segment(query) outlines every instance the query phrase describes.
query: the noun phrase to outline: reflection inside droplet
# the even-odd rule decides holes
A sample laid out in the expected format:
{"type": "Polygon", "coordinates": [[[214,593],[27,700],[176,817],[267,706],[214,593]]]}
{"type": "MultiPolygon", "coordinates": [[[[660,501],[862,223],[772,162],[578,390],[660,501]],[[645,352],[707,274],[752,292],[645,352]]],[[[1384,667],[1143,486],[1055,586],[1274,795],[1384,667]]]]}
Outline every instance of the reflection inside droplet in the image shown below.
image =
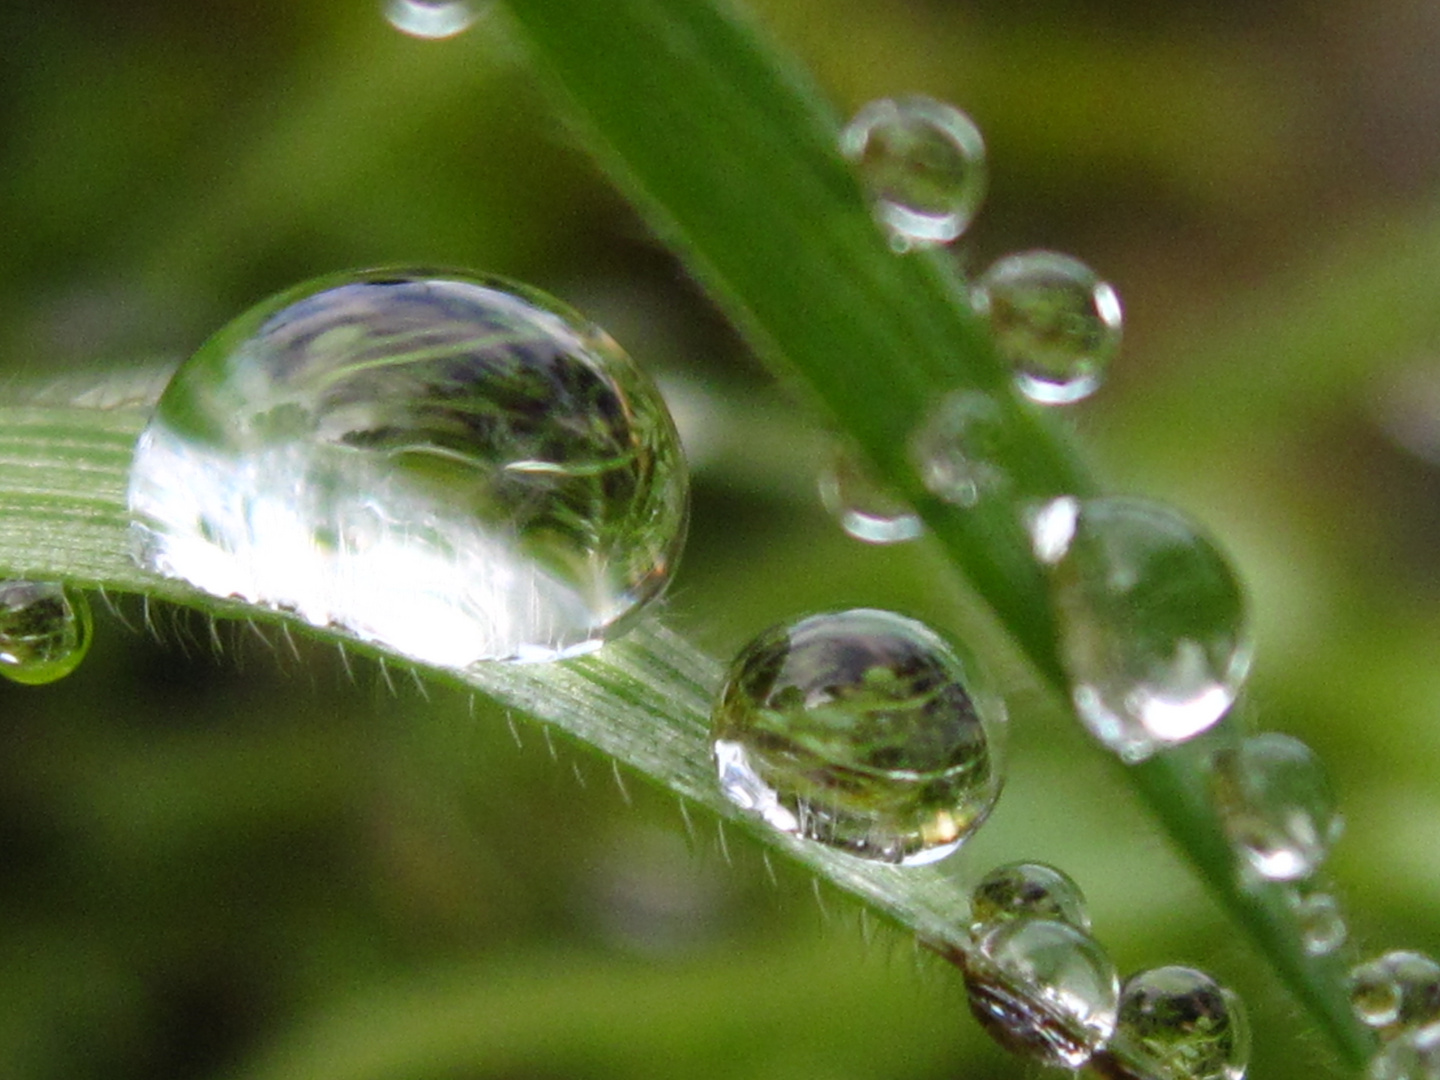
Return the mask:
{"type": "Polygon", "coordinates": [[[876,217],[891,235],[893,246],[900,251],[954,241],[972,221],[983,197],[986,183],[985,149],[981,133],[967,115],[951,106],[922,96],[877,100],[862,108],[842,133],[840,151],[857,165],[862,181],[874,200],[876,217]]]}
{"type": "Polygon", "coordinates": [[[684,534],[687,480],[674,429],[654,386],[608,336],[553,300],[521,285],[461,276],[388,269],[319,279],[268,300],[220,331],[175,374],[136,450],[129,493],[141,563],[211,593],[292,612],[314,625],[337,627],[425,663],[454,668],[490,659],[544,660],[591,651],[625,627],[666,584],[684,534]]]}
{"type": "Polygon", "coordinates": [[[813,616],[766,631],[747,645],[732,664],[713,713],[713,751],[721,789],[732,802],[781,831],[806,837],[866,858],[915,865],[934,861],[954,851],[987,818],[1002,785],[998,741],[1004,722],[1003,704],[980,686],[974,668],[928,627],[890,612],[858,609],[813,616]]]}

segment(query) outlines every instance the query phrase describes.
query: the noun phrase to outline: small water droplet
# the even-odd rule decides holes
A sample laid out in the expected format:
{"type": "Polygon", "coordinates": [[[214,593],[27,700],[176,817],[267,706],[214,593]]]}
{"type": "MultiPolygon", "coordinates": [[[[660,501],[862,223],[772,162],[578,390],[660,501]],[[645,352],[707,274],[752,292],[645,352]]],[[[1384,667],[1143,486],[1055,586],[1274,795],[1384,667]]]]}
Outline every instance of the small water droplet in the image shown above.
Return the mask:
{"type": "Polygon", "coordinates": [[[1159,749],[1186,741],[1213,726],[1233,703],[1249,669],[1250,649],[1243,590],[1223,554],[1195,525],[1174,509],[1141,499],[1109,497],[1081,501],[1066,496],[1051,503],[1031,520],[1036,555],[1048,565],[1051,591],[1060,633],[1062,657],[1072,684],[1072,698],[1081,720],[1095,737],[1129,764],[1144,760],[1159,749]]]}
{"type": "Polygon", "coordinates": [[[1003,489],[1010,479],[1001,463],[1009,451],[1006,427],[998,403],[986,395],[969,390],[946,394],[917,428],[910,441],[911,459],[926,490],[947,503],[967,508],[975,506],[984,497],[1003,489]]]}
{"type": "Polygon", "coordinates": [[[1239,746],[1218,750],[1212,761],[1214,798],[1231,843],[1261,878],[1280,881],[1300,880],[1315,874],[1342,829],[1335,798],[1318,756],[1304,742],[1284,734],[1266,733],[1246,738],[1239,746]]]}
{"type": "Polygon", "coordinates": [[[1083,263],[1067,255],[1046,251],[1032,251],[1006,256],[992,265],[977,282],[971,299],[978,314],[988,320],[999,357],[1012,367],[1019,391],[1040,404],[1068,404],[1087,397],[1097,389],[1120,344],[1123,316],[1117,292],[1083,263]]]}
{"type": "Polygon", "coordinates": [[[1083,1066],[1114,1032],[1120,983],[1114,966],[1104,948],[1083,931],[1068,923],[1045,919],[1017,919],[1001,922],[981,936],[966,961],[964,974],[971,1011],[996,1041],[1010,1050],[1046,1064],[1074,1069],[1083,1066]]]}
{"type": "Polygon", "coordinates": [[[1305,949],[1312,956],[1328,955],[1337,951],[1348,939],[1348,927],[1338,901],[1331,893],[1302,887],[1292,889],[1288,902],[1299,924],[1305,949]]]}
{"type": "Polygon", "coordinates": [[[840,147],[844,156],[857,164],[863,183],[874,201],[876,217],[888,232],[897,251],[940,245],[955,240],[971,223],[983,198],[986,185],[985,146],[980,132],[971,119],[953,106],[922,96],[873,101],[860,109],[841,134],[840,147]]]}
{"type": "Polygon", "coordinates": [[[605,333],[538,291],[496,280],[398,269],[332,276],[305,284],[262,303],[217,333],[175,373],[137,447],[129,494],[142,565],[211,593],[294,612],[315,626],[336,626],[424,663],[453,668],[494,659],[545,660],[592,650],[622,630],[664,588],[684,536],[687,479],[676,433],[654,385],[605,333]]]}
{"type": "Polygon", "coordinates": [[[1106,1073],[1117,1080],[1242,1080],[1250,1055],[1250,1034],[1247,1014],[1241,999],[1202,971],[1182,966],[1167,966],[1139,973],[1126,981],[1121,992],[1117,1024],[1109,1049],[1106,1073]]]}
{"type": "Polygon", "coordinates": [[[1350,971],[1350,989],[1352,1006],[1361,1021],[1387,1035],[1392,1035],[1403,1029],[1425,1026],[1440,1021],[1440,964],[1425,954],[1398,949],[1356,966],[1350,971]]]}
{"type": "Polygon", "coordinates": [[[987,817],[1000,791],[1001,775],[997,741],[1004,723],[1004,705],[978,685],[974,667],[924,624],[886,611],[860,609],[817,615],[765,631],[742,650],[730,668],[713,715],[714,752],[722,791],[733,803],[764,818],[771,826],[871,859],[915,865],[936,861],[955,850],[987,817]]]}
{"type": "Polygon", "coordinates": [[[435,40],[456,36],[474,25],[487,6],[489,0],[383,0],[383,8],[386,19],[399,31],[416,38],[435,40]]]}
{"type": "Polygon", "coordinates": [[[84,658],[91,644],[93,625],[89,603],[83,594],[59,583],[10,580],[0,582],[0,674],[17,684],[38,685],[53,682],[71,673],[84,658]]]}
{"type": "Polygon", "coordinates": [[[851,451],[837,450],[819,477],[819,493],[822,504],[851,537],[871,544],[888,544],[909,541],[923,535],[924,527],[920,518],[908,505],[885,490],[851,451]]]}
{"type": "Polygon", "coordinates": [[[1067,923],[1083,931],[1089,932],[1090,923],[1083,894],[1078,885],[1063,871],[1044,863],[1020,862],[997,867],[984,876],[972,891],[971,902],[972,932],[979,933],[1002,921],[1024,918],[1043,918],[1067,923]]]}
{"type": "Polygon", "coordinates": [[[1367,1072],[1367,1080],[1440,1080],[1440,1023],[1402,1031],[1382,1045],[1370,1062],[1367,1072]]]}

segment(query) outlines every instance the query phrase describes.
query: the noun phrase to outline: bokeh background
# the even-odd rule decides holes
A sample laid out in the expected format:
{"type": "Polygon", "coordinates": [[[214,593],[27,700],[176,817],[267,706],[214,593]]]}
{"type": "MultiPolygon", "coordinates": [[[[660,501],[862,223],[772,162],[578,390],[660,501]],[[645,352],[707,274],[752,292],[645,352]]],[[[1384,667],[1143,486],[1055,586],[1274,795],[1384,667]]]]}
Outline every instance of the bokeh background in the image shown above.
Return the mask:
{"type": "MultiPolygon", "coordinates": [[[[992,1049],[967,1014],[956,976],[854,907],[734,837],[722,856],[714,824],[632,777],[623,795],[608,762],[497,709],[317,649],[121,599],[97,607],[97,646],[77,674],[52,688],[0,687],[0,1077],[66,1080],[503,1080],[672,1077],[762,1080],[990,1080],[1039,1072],[992,1049]]],[[[757,16],[812,69],[842,115],[873,96],[924,91],[970,110],[991,143],[992,193],[959,256],[978,268],[1005,251],[1044,246],[1076,253],[1113,280],[1127,305],[1127,345],[1107,387],[1073,414],[1079,438],[1113,488],[1176,501],[1224,538],[1252,591],[1260,644],[1250,712],[1255,724],[1307,738],[1329,762],[1350,826],[1331,864],[1357,956],[1393,946],[1440,950],[1440,58],[1440,8],[1423,0],[975,0],[752,0],[757,16]]],[[[775,619],[832,606],[892,606],[962,636],[977,620],[925,545],[871,549],[844,538],[813,497],[825,440],[781,397],[725,322],[588,160],[497,15],[450,42],[417,42],[393,31],[370,0],[59,0],[0,5],[0,392],[65,373],[179,358],[249,303],[316,273],[389,263],[462,266],[518,278],[554,292],[610,329],[672,393],[696,470],[692,537],[668,605],[671,621],[720,656],[775,619]]],[[[1332,1069],[1322,1043],[1129,795],[1112,764],[1001,658],[1014,716],[1010,787],[991,823],[952,864],[963,880],[1000,861],[1036,857],[1066,866],[1090,895],[1096,929],[1126,971],[1175,961],[1212,968],[1251,1001],[1257,1078],[1301,1076],[1332,1069]]]]}

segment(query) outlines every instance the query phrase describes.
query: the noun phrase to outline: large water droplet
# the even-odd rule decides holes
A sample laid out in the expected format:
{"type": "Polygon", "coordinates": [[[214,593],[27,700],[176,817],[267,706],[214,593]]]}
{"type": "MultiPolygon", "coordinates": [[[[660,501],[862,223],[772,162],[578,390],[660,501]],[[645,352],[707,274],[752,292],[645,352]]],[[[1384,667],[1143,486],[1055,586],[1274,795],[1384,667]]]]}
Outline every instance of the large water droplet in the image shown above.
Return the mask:
{"type": "Polygon", "coordinates": [[[972,932],[981,932],[1002,921],[1024,918],[1043,918],[1067,923],[1087,933],[1091,927],[1083,894],[1078,885],[1063,871],[1044,863],[1018,862],[997,867],[985,875],[972,891],[971,904],[972,932]]]}
{"type": "Polygon", "coordinates": [[[1213,785],[1218,809],[1230,840],[1256,874],[1265,879],[1292,881],[1310,877],[1322,863],[1341,829],[1335,798],[1318,756],[1304,742],[1284,734],[1266,733],[1245,739],[1238,747],[1222,749],[1213,757],[1213,785]]]}
{"type": "Polygon", "coordinates": [[[1062,658],[1071,681],[1072,698],[1082,721],[1096,738],[1130,764],[1143,760],[1161,748],[1181,743],[1212,727],[1233,703],[1249,669],[1250,649],[1243,591],[1223,554],[1188,519],[1173,509],[1141,499],[1110,497],[1081,501],[1066,496],[1047,505],[1030,523],[1038,557],[1048,564],[1052,596],[1060,632],[1062,658]]]}
{"type": "Polygon", "coordinates": [[[488,4],[488,0],[383,0],[383,8],[386,19],[398,30],[413,37],[432,40],[449,38],[460,34],[475,23],[488,4]]]}
{"type": "Polygon", "coordinates": [[[1106,1071],[1113,1077],[1140,1080],[1241,1080],[1245,1073],[1250,1053],[1250,1034],[1247,1014],[1241,999],[1202,971],[1182,966],[1169,966],[1146,971],[1129,978],[1122,989],[1115,1032],[1110,1044],[1106,1071]]]}
{"type": "Polygon", "coordinates": [[[916,539],[924,533],[923,522],[910,506],[885,490],[852,452],[837,450],[819,476],[818,489],[823,506],[852,538],[874,544],[891,544],[916,539]]]}
{"type": "Polygon", "coordinates": [[[1085,398],[1098,387],[1121,342],[1122,314],[1118,294],[1086,265],[1066,255],[1047,251],[1032,251],[1004,257],[991,266],[979,280],[972,294],[976,312],[987,319],[1000,357],[1011,366],[1021,393],[1041,404],[1066,404],[1085,398]]]}
{"type": "Polygon", "coordinates": [[[732,802],[763,817],[771,826],[877,860],[915,864],[936,861],[954,850],[987,818],[1002,782],[997,742],[1004,719],[1003,704],[978,686],[973,664],[962,660],[939,636],[919,622],[884,611],[861,609],[817,615],[766,631],[744,648],[731,666],[713,716],[714,750],[722,790],[732,802]]]}
{"type": "Polygon", "coordinates": [[[1119,988],[1117,971],[1104,949],[1086,933],[1068,923],[1044,919],[1004,920],[980,937],[966,961],[965,978],[971,1011],[997,1042],[1008,1049],[1050,1065],[1079,1069],[1109,1039],[1115,1027],[1119,988]]]}
{"type": "Polygon", "coordinates": [[[916,429],[910,440],[911,459],[925,488],[942,501],[965,508],[973,507],[985,497],[1001,490],[1009,483],[1009,477],[1001,463],[1010,451],[1007,429],[998,403],[986,395],[970,391],[957,391],[942,398],[916,429]]]}
{"type": "Polygon", "coordinates": [[[215,594],[295,612],[313,625],[338,627],[425,663],[454,668],[493,659],[547,660],[592,649],[627,625],[667,582],[685,530],[687,477],[674,428],[655,387],[608,336],[544,294],[514,284],[462,276],[388,270],[329,277],[305,284],[260,304],[215,335],[175,374],[140,440],[131,477],[130,501],[142,564],[215,594]]]}
{"type": "Polygon", "coordinates": [[[91,609],[84,595],[59,583],[10,580],[0,582],[0,674],[14,682],[30,685],[46,684],[66,676],[76,668],[88,651],[93,636],[91,609]]]}
{"type": "Polygon", "coordinates": [[[953,241],[970,225],[983,198],[986,184],[985,150],[982,135],[970,118],[954,107],[924,96],[877,100],[863,106],[843,131],[840,145],[842,153],[857,164],[863,182],[874,201],[876,217],[890,234],[896,250],[933,246],[953,241]]]}
{"type": "Polygon", "coordinates": [[[1425,954],[1398,949],[1358,965],[1349,973],[1352,1006],[1361,1021],[1389,1036],[1403,1029],[1430,1025],[1440,1020],[1440,964],[1425,954]]]}
{"type": "Polygon", "coordinates": [[[1440,1080],[1440,1023],[1423,1027],[1404,1030],[1381,1046],[1371,1061],[1367,1070],[1367,1080],[1440,1080]]]}

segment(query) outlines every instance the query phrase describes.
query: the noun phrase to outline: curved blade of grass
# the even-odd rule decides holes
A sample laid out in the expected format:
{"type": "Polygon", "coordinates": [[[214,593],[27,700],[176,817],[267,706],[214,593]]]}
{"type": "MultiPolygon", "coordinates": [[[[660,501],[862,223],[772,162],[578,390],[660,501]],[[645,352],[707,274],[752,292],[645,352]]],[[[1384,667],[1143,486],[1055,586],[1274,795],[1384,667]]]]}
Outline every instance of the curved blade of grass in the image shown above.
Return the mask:
{"type": "MultiPolygon", "coordinates": [[[[562,663],[478,665],[466,673],[421,669],[425,677],[479,691],[556,726],[675,792],[685,802],[703,806],[731,825],[759,836],[830,883],[855,895],[932,942],[963,947],[967,904],[952,879],[936,868],[896,868],[870,864],[758,827],[719,794],[709,756],[709,710],[722,675],[719,664],[664,628],[652,622],[590,656],[562,663]]],[[[382,655],[378,649],[275,613],[207,595],[141,570],[133,560],[125,495],[132,448],[150,410],[133,402],[109,409],[44,404],[0,407],[0,577],[31,577],[166,599],[219,616],[288,623],[297,633],[331,641],[363,654],[382,655]]],[[[387,663],[414,666],[409,661],[387,654],[387,663]]]]}
{"type": "MultiPolygon", "coordinates": [[[[839,124],[819,96],[770,44],[719,0],[610,0],[602,4],[576,4],[571,0],[505,0],[537,60],[564,97],[598,157],[731,314],[760,353],[871,459],[880,477],[910,501],[1041,673],[1062,693],[1064,684],[1048,602],[1021,525],[1020,500],[1056,492],[1089,493],[1095,488],[1074,454],[1034,410],[1016,397],[942,257],[895,257],[875,226],[853,175],[835,151],[839,124]],[[940,394],[964,387],[987,393],[1002,411],[1011,499],[989,499],[962,513],[926,495],[907,459],[907,436],[940,394]]],[[[1178,754],[1126,772],[1214,890],[1249,931],[1349,1065],[1364,1064],[1374,1042],[1350,1012],[1340,961],[1308,956],[1301,932],[1277,888],[1245,891],[1207,795],[1202,763],[1194,755],[1178,754]]]]}

